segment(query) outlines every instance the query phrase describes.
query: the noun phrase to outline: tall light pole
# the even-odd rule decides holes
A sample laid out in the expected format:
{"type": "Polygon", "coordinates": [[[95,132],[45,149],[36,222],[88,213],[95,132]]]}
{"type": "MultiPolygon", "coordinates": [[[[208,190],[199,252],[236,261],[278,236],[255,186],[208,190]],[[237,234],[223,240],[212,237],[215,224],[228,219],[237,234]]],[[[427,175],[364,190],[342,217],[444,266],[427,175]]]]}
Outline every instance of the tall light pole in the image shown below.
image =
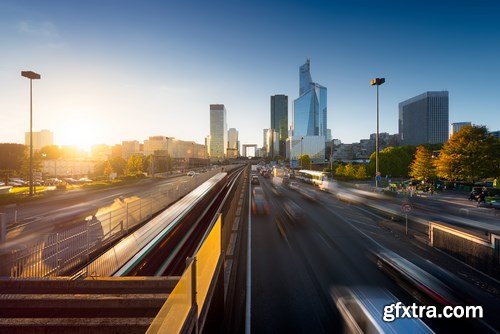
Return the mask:
{"type": "Polygon", "coordinates": [[[376,78],[371,80],[371,84],[372,86],[376,85],[377,105],[377,114],[376,135],[376,175],[375,179],[376,183],[376,187],[378,187],[378,180],[380,176],[379,167],[379,158],[378,160],[379,152],[379,86],[385,83],[385,78],[376,78]]]}
{"type": "Polygon", "coordinates": [[[301,170],[303,168],[302,163],[303,147],[303,141],[304,137],[301,137],[301,153],[299,158],[300,162],[300,166],[301,170]]]}
{"type": "Polygon", "coordinates": [[[33,196],[34,192],[33,191],[33,143],[32,120],[32,80],[35,79],[39,79],[41,78],[40,74],[30,71],[22,71],[21,74],[22,76],[27,78],[30,79],[30,149],[29,172],[29,196],[33,196]]]}

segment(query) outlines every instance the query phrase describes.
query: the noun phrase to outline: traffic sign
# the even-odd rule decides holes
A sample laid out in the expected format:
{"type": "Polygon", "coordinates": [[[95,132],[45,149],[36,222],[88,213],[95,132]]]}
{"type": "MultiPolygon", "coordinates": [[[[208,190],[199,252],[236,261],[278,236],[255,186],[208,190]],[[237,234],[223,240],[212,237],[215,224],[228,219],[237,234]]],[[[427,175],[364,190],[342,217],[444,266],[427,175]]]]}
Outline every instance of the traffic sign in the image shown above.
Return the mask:
{"type": "Polygon", "coordinates": [[[407,202],[404,202],[401,207],[401,209],[404,213],[408,213],[411,212],[412,208],[411,204],[407,202]]]}

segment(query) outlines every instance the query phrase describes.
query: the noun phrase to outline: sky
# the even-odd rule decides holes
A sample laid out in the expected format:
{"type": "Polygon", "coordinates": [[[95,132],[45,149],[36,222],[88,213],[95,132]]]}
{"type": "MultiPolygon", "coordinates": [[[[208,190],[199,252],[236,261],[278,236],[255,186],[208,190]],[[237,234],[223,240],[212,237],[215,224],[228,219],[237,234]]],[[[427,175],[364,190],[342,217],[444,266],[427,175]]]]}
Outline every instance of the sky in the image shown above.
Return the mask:
{"type": "Polygon", "coordinates": [[[219,0],[203,1],[7,1],[0,1],[0,142],[24,142],[24,132],[29,130],[29,81],[19,75],[22,70],[32,70],[41,74],[41,79],[33,82],[33,130],[53,130],[55,145],[76,145],[86,149],[95,144],[115,144],[125,140],[143,140],[153,135],[164,135],[202,143],[209,132],[209,104],[220,103],[226,105],[228,126],[238,129],[241,143],[262,145],[263,129],[270,127],[270,95],[288,94],[290,120],[293,100],[299,96],[299,66],[310,57],[312,80],[328,88],[328,127],[332,129],[332,136],[346,143],[356,142],[376,131],[376,91],[369,83],[372,77],[386,77],[386,83],[380,87],[380,132],[397,133],[398,103],[428,90],[448,90],[450,97],[450,122],[467,121],[487,126],[491,130],[500,130],[500,3],[494,0],[454,1],[383,1],[223,1],[219,0]]]}

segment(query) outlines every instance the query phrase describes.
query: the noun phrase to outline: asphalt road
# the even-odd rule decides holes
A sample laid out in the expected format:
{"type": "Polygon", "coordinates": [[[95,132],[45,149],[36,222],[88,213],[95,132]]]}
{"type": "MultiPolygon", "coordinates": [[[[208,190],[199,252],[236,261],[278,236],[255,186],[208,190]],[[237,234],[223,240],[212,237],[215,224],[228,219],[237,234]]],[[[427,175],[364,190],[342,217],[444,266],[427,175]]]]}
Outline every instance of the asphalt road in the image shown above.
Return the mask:
{"type": "Polygon", "coordinates": [[[153,187],[189,179],[186,176],[169,179],[145,179],[119,186],[99,189],[80,189],[58,194],[54,194],[36,201],[22,203],[15,206],[10,205],[4,206],[0,206],[0,212],[8,212],[10,217],[15,208],[17,211],[17,219],[20,223],[32,220],[36,218],[48,216],[53,212],[63,208],[81,204],[95,205],[99,207],[108,205],[121,196],[126,197],[135,195],[139,196],[144,193],[151,191],[153,187]]]}
{"type": "MultiPolygon", "coordinates": [[[[398,299],[407,305],[414,302],[413,298],[394,281],[377,267],[370,254],[380,246],[387,247],[421,265],[425,265],[428,250],[379,227],[369,215],[365,214],[357,208],[338,201],[328,194],[320,193],[318,201],[310,201],[295,191],[282,190],[281,196],[276,196],[271,189],[271,182],[260,177],[261,185],[270,207],[270,215],[252,215],[252,233],[251,250],[252,254],[251,327],[252,333],[306,333],[339,332],[343,330],[343,322],[331,295],[331,288],[367,286],[385,288],[398,299]],[[292,200],[306,211],[306,218],[299,222],[293,222],[283,217],[283,202],[292,200]]],[[[485,315],[488,321],[495,321],[494,316],[500,307],[499,298],[472,286],[467,286],[485,300],[485,315]]],[[[446,332],[467,329],[469,325],[459,320],[429,320],[424,320],[435,332],[446,332]]]]}

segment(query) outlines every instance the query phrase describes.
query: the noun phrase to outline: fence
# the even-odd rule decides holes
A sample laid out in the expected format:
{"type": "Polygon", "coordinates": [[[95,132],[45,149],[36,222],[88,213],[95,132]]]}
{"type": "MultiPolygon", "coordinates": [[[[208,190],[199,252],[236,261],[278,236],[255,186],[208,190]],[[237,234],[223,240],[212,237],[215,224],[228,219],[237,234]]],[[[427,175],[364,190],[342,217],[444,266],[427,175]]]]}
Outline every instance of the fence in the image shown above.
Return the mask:
{"type": "Polygon", "coordinates": [[[65,275],[71,274],[74,270],[83,266],[91,259],[94,253],[109,245],[146,221],[169,205],[187,194],[220,171],[220,169],[215,169],[208,172],[196,175],[187,181],[181,181],[171,184],[159,185],[152,191],[141,197],[135,197],[120,199],[116,199],[112,205],[99,209],[97,213],[78,225],[59,232],[46,235],[42,239],[15,249],[4,250],[0,249],[0,259],[2,263],[0,267],[0,276],[9,276],[13,278],[42,277],[65,275]]]}
{"type": "Polygon", "coordinates": [[[199,322],[199,319],[203,319],[202,313],[211,297],[210,291],[213,286],[215,280],[217,267],[221,264],[221,234],[222,220],[220,214],[217,220],[207,237],[203,242],[199,250],[191,260],[176,286],[151,324],[147,332],[148,334],[161,333],[169,333],[192,332],[189,329],[203,327],[203,321],[199,322]]]}
{"type": "Polygon", "coordinates": [[[479,237],[455,228],[450,227],[440,223],[429,222],[429,235],[430,245],[444,251],[475,268],[488,274],[498,279],[500,278],[500,236],[489,232],[488,239],[479,237]]]}

